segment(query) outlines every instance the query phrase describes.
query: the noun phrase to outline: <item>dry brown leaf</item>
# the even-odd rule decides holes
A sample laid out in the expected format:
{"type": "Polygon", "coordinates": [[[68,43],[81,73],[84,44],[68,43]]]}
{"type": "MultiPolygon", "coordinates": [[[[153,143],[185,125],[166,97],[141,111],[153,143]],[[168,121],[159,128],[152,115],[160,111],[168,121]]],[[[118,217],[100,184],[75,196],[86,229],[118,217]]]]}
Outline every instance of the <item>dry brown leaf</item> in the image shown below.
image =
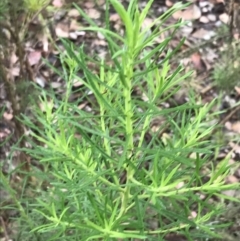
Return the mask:
{"type": "Polygon", "coordinates": [[[170,0],[166,0],[165,3],[167,7],[172,7],[174,3],[170,0]]]}
{"type": "Polygon", "coordinates": [[[46,83],[45,79],[41,76],[39,76],[35,78],[36,83],[43,88],[45,87],[46,83]]]}
{"type": "Polygon", "coordinates": [[[11,134],[11,130],[8,128],[7,124],[3,123],[4,122],[0,122],[0,140],[4,140],[3,139],[11,134]]]}
{"type": "Polygon", "coordinates": [[[234,197],[236,193],[236,190],[225,190],[227,191],[223,191],[222,193],[227,196],[232,197],[234,197]]]}
{"type": "Polygon", "coordinates": [[[145,18],[142,25],[143,30],[145,28],[149,28],[147,27],[151,26],[152,22],[153,24],[153,19],[151,18],[145,18]]]}
{"type": "Polygon", "coordinates": [[[101,32],[97,32],[97,37],[102,40],[106,38],[105,37],[101,32]]]}
{"type": "Polygon", "coordinates": [[[182,32],[184,36],[189,36],[193,31],[193,27],[191,25],[190,23],[190,25],[186,25],[181,28],[181,32],[182,32]]]}
{"type": "Polygon", "coordinates": [[[191,4],[193,5],[190,5],[187,9],[182,11],[178,11],[173,14],[173,18],[176,19],[182,18],[184,20],[192,20],[199,19],[201,16],[201,11],[199,7],[195,4],[191,4]]]}
{"type": "Polygon", "coordinates": [[[207,18],[208,16],[208,18],[211,22],[215,22],[217,20],[217,16],[214,14],[208,14],[207,18]]]}
{"type": "Polygon", "coordinates": [[[199,20],[201,23],[208,23],[209,21],[208,17],[204,16],[201,16],[199,20]]]}
{"type": "Polygon", "coordinates": [[[230,131],[231,129],[231,123],[228,121],[227,121],[224,126],[225,126],[226,129],[230,131]]]}
{"type": "Polygon", "coordinates": [[[13,118],[13,114],[11,113],[4,112],[3,115],[4,119],[8,120],[9,121],[13,118]]]}
{"type": "Polygon", "coordinates": [[[61,8],[63,5],[63,0],[53,0],[52,5],[55,7],[61,8]]]}
{"type": "Polygon", "coordinates": [[[87,33],[84,31],[76,31],[75,33],[79,36],[83,36],[87,33]]]}
{"type": "Polygon", "coordinates": [[[77,20],[73,19],[72,19],[70,23],[69,30],[70,31],[75,31],[79,30],[82,26],[81,25],[77,20]]]}
{"type": "Polygon", "coordinates": [[[39,103],[39,107],[42,111],[43,112],[47,111],[48,108],[49,110],[53,108],[54,104],[53,105],[53,101],[54,100],[50,99],[46,102],[42,103],[43,102],[39,103]]]}
{"type": "Polygon", "coordinates": [[[68,24],[64,23],[60,22],[62,23],[59,23],[56,25],[55,32],[58,37],[67,38],[68,38],[69,34],[69,28],[68,24]]]}
{"type": "Polygon", "coordinates": [[[209,7],[209,5],[213,4],[208,1],[199,1],[199,7],[203,9],[203,8],[208,7],[209,7]]]}
{"type": "Polygon", "coordinates": [[[196,218],[198,214],[197,213],[196,211],[191,211],[191,216],[188,218],[196,218]]]}
{"type": "Polygon", "coordinates": [[[192,54],[191,59],[192,62],[196,70],[200,71],[204,71],[206,70],[206,66],[203,61],[200,54],[196,52],[197,53],[192,54]]]}
{"type": "Polygon", "coordinates": [[[226,178],[227,183],[238,183],[239,182],[238,178],[233,175],[231,175],[226,178]]]}
{"type": "Polygon", "coordinates": [[[80,16],[80,14],[78,10],[76,9],[72,9],[68,12],[68,16],[71,17],[76,18],[80,16]]]}
{"type": "Polygon", "coordinates": [[[238,95],[240,95],[240,87],[236,86],[234,88],[238,95]]]}
{"type": "Polygon", "coordinates": [[[120,16],[116,13],[112,14],[111,13],[109,20],[113,22],[116,22],[120,20],[120,16]]]}
{"type": "Polygon", "coordinates": [[[107,0],[99,0],[95,2],[98,4],[96,5],[100,6],[104,5],[106,1],[107,0]]]}
{"type": "Polygon", "coordinates": [[[20,67],[18,66],[16,66],[12,68],[11,71],[12,76],[19,76],[20,72],[20,67]]]}
{"type": "Polygon", "coordinates": [[[231,128],[231,130],[235,132],[240,134],[240,121],[235,121],[237,122],[232,123],[231,128]]]}
{"type": "Polygon", "coordinates": [[[84,6],[87,8],[94,8],[95,5],[93,1],[89,1],[89,0],[83,4],[85,5],[84,6]]]}
{"type": "Polygon", "coordinates": [[[53,89],[56,89],[62,86],[62,83],[58,82],[51,82],[51,84],[50,84],[53,89]]]}
{"type": "Polygon", "coordinates": [[[182,182],[180,182],[174,187],[177,189],[182,189],[180,188],[184,187],[185,184],[183,180],[182,182]]]}
{"type": "Polygon", "coordinates": [[[210,38],[216,34],[212,31],[205,30],[204,28],[201,28],[199,29],[192,34],[193,37],[196,38],[207,40],[212,39],[210,38]]]}
{"type": "Polygon", "coordinates": [[[211,48],[206,48],[206,52],[208,53],[205,53],[204,57],[209,63],[213,63],[214,64],[217,58],[218,59],[219,57],[218,53],[216,53],[216,51],[211,48]]]}
{"type": "Polygon", "coordinates": [[[107,42],[104,40],[98,39],[96,39],[92,41],[93,47],[94,45],[97,46],[107,46],[107,42]]]}
{"type": "Polygon", "coordinates": [[[10,40],[11,38],[11,32],[10,34],[9,30],[2,28],[4,29],[1,29],[2,32],[5,36],[7,40],[10,40]]]}
{"type": "Polygon", "coordinates": [[[223,13],[219,15],[219,19],[225,24],[228,24],[229,22],[229,15],[227,13],[223,13]]]}
{"type": "Polygon", "coordinates": [[[74,79],[73,82],[73,86],[75,87],[79,87],[83,85],[83,82],[78,79],[74,79]]]}
{"type": "Polygon", "coordinates": [[[31,67],[32,66],[38,64],[42,56],[42,55],[41,51],[33,51],[29,53],[28,56],[28,61],[31,67]]]}
{"type": "Polygon", "coordinates": [[[13,52],[11,54],[10,60],[11,64],[15,64],[18,60],[18,56],[13,52]]]}
{"type": "Polygon", "coordinates": [[[93,8],[89,8],[91,9],[87,9],[86,12],[89,18],[90,17],[92,19],[99,19],[101,15],[101,13],[95,9],[93,8]]]}
{"type": "Polygon", "coordinates": [[[39,41],[40,42],[42,42],[42,47],[44,53],[45,51],[45,53],[49,51],[49,45],[48,38],[46,34],[41,32],[42,33],[38,33],[37,38],[39,41]]]}
{"type": "Polygon", "coordinates": [[[78,36],[76,32],[70,32],[69,34],[69,38],[73,40],[75,40],[79,37],[78,36]]]}
{"type": "Polygon", "coordinates": [[[86,107],[88,103],[89,102],[85,102],[81,103],[79,106],[78,104],[78,109],[82,109],[86,107]]]}

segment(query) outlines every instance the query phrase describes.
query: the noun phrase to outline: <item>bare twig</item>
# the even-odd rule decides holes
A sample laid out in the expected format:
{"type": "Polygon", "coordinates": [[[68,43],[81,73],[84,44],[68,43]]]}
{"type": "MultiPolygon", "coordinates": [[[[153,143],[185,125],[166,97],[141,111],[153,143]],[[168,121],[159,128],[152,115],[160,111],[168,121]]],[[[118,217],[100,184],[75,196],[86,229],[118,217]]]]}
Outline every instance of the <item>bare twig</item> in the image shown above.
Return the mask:
{"type": "Polygon", "coordinates": [[[10,32],[13,43],[15,43],[16,47],[17,54],[19,58],[20,68],[20,75],[23,76],[24,76],[24,58],[24,50],[21,43],[19,36],[19,34],[16,27],[15,29],[14,27],[14,31],[9,24],[10,23],[6,23],[0,22],[0,28],[4,28],[8,30],[10,32]]]}
{"type": "Polygon", "coordinates": [[[2,226],[5,238],[6,241],[10,240],[9,239],[9,236],[8,235],[6,226],[4,221],[2,217],[0,215],[0,219],[1,225],[2,226]]]}
{"type": "Polygon", "coordinates": [[[220,125],[222,125],[228,121],[236,112],[240,110],[240,105],[236,106],[231,110],[231,111],[224,119],[219,122],[220,125]]]}

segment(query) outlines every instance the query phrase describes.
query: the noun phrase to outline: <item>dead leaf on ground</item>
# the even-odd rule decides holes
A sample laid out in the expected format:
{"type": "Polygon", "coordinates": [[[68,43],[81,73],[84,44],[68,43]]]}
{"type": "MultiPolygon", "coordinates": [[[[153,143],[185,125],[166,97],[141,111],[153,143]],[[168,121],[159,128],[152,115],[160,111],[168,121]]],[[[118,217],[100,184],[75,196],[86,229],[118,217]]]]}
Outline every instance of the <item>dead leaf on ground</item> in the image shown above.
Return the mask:
{"type": "Polygon", "coordinates": [[[73,19],[72,19],[70,23],[69,30],[70,31],[75,31],[79,30],[82,26],[77,20],[73,19]]]}
{"type": "Polygon", "coordinates": [[[206,30],[203,28],[201,28],[199,29],[192,34],[192,37],[200,39],[209,40],[215,35],[215,32],[206,30]]]}
{"type": "Polygon", "coordinates": [[[96,46],[107,46],[108,45],[106,41],[104,41],[106,40],[96,39],[92,41],[92,44],[96,46]]]}
{"type": "Polygon", "coordinates": [[[78,10],[76,9],[72,9],[68,11],[68,16],[71,17],[76,18],[80,16],[80,14],[78,10]]]}
{"type": "Polygon", "coordinates": [[[84,3],[84,6],[87,8],[94,8],[95,4],[93,1],[88,1],[84,3]]]}
{"type": "Polygon", "coordinates": [[[232,123],[231,128],[231,130],[235,132],[240,134],[240,121],[235,121],[237,122],[232,123]]]}
{"type": "Polygon", "coordinates": [[[204,16],[201,16],[199,20],[201,23],[209,23],[209,21],[208,17],[204,16]]]}
{"type": "Polygon", "coordinates": [[[120,20],[120,16],[116,13],[112,14],[111,13],[109,20],[113,22],[116,22],[120,20]]]}
{"type": "Polygon", "coordinates": [[[20,72],[20,67],[18,66],[16,66],[12,68],[11,71],[11,75],[17,77],[15,76],[19,76],[20,72]]]}
{"type": "Polygon", "coordinates": [[[219,19],[225,24],[228,24],[229,22],[229,15],[227,13],[223,13],[219,15],[219,19]]]}
{"type": "Polygon", "coordinates": [[[61,22],[57,24],[55,30],[55,32],[58,37],[67,38],[69,37],[69,25],[66,23],[61,22]]]}
{"type": "Polygon", "coordinates": [[[99,19],[101,15],[101,13],[95,9],[93,8],[89,8],[91,9],[87,9],[86,12],[89,18],[94,19],[99,19]]]}
{"type": "Polygon", "coordinates": [[[41,51],[33,51],[28,54],[28,59],[30,66],[32,66],[38,64],[42,56],[42,55],[41,51]]]}
{"type": "Polygon", "coordinates": [[[63,5],[63,0],[53,0],[52,5],[55,7],[61,8],[63,5]]]}
{"type": "Polygon", "coordinates": [[[171,7],[175,4],[170,0],[166,0],[165,3],[167,7],[171,7]]]}
{"type": "Polygon", "coordinates": [[[150,27],[153,22],[153,19],[151,18],[145,18],[142,24],[142,28],[144,28],[142,29],[150,27]]]}
{"type": "Polygon", "coordinates": [[[236,190],[225,190],[227,191],[223,191],[222,193],[227,196],[230,197],[234,197],[236,192],[236,190]]]}
{"type": "Polygon", "coordinates": [[[238,95],[240,96],[240,87],[236,86],[234,88],[238,95]]]}
{"type": "Polygon", "coordinates": [[[12,113],[4,112],[3,115],[4,119],[9,121],[13,118],[13,114],[12,113]]]}
{"type": "Polygon", "coordinates": [[[194,67],[195,67],[196,70],[202,72],[206,70],[206,66],[204,62],[201,57],[201,55],[197,52],[193,54],[192,53],[191,60],[192,62],[194,67]]]}
{"type": "Polygon", "coordinates": [[[59,8],[61,8],[63,5],[63,0],[53,0],[52,3],[53,6],[59,8]]]}
{"type": "Polygon", "coordinates": [[[226,179],[227,183],[238,183],[239,182],[238,178],[233,175],[229,175],[226,179]]]}
{"type": "Polygon", "coordinates": [[[193,5],[190,5],[187,9],[182,11],[178,11],[176,12],[172,15],[174,19],[177,19],[182,18],[184,20],[195,20],[200,18],[201,16],[201,11],[199,7],[195,4],[191,4],[193,5]]]}
{"type": "Polygon", "coordinates": [[[36,83],[43,88],[45,87],[46,83],[46,82],[43,77],[39,76],[38,75],[35,79],[36,83]]]}
{"type": "Polygon", "coordinates": [[[15,52],[12,51],[11,54],[10,59],[11,65],[15,65],[13,64],[17,63],[18,59],[19,59],[17,55],[16,56],[15,52]]]}
{"type": "Polygon", "coordinates": [[[42,48],[43,52],[47,53],[49,50],[49,44],[47,35],[42,33],[40,33],[37,35],[37,39],[40,40],[38,41],[42,43],[42,48]]]}
{"type": "Polygon", "coordinates": [[[228,121],[228,122],[225,123],[225,128],[230,131],[237,132],[235,133],[240,133],[240,121],[235,121],[237,122],[232,123],[228,121]]]}

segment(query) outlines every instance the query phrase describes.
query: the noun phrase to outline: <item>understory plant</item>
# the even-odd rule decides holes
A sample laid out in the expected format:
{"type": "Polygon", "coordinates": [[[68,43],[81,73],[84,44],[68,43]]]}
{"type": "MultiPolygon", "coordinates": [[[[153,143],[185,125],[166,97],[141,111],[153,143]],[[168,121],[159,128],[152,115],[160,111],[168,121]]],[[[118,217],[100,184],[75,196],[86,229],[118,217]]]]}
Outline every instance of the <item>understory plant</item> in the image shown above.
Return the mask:
{"type": "Polygon", "coordinates": [[[235,184],[225,184],[225,178],[229,171],[228,160],[224,160],[215,167],[211,162],[210,156],[214,147],[207,139],[214,127],[210,122],[213,117],[211,110],[213,103],[201,105],[196,97],[190,97],[188,103],[172,108],[166,108],[166,102],[181,88],[181,84],[191,73],[183,74],[181,65],[173,70],[168,63],[177,50],[168,50],[168,45],[177,28],[184,24],[180,21],[168,28],[163,27],[164,20],[183,7],[179,2],[145,28],[142,27],[153,1],[149,1],[143,10],[139,11],[137,1],[130,1],[127,10],[116,0],[108,0],[106,4],[105,28],[98,27],[80,8],[76,6],[82,16],[88,21],[90,26],[82,30],[100,32],[107,42],[111,63],[85,53],[84,46],[79,47],[65,40],[61,40],[66,51],[60,54],[63,70],[62,72],[49,65],[55,71],[65,80],[66,90],[64,98],[59,100],[54,93],[42,91],[39,108],[34,109],[35,118],[23,117],[23,123],[31,129],[29,141],[32,148],[25,148],[25,152],[41,163],[44,182],[41,182],[41,171],[32,170],[41,186],[30,191],[35,200],[27,203],[28,218],[34,220],[34,228],[31,227],[22,234],[26,237],[36,234],[40,240],[165,240],[171,233],[184,235],[187,240],[205,240],[212,236],[217,236],[217,228],[222,227],[226,224],[212,222],[221,211],[221,205],[214,203],[215,198],[226,199],[221,191],[236,188],[235,184]],[[109,3],[120,16],[125,31],[123,36],[111,30],[109,19],[109,3]],[[80,81],[84,89],[76,102],[68,102],[73,84],[80,81]],[[156,40],[166,31],[172,33],[158,44],[156,40]],[[154,129],[152,122],[157,119],[163,120],[154,129]],[[81,106],[86,100],[90,105],[89,109],[81,106]],[[141,94],[137,96],[133,94],[136,89],[141,94]],[[94,65],[98,71],[89,68],[94,65]],[[205,168],[208,164],[211,168],[205,168]]]}
{"type": "Polygon", "coordinates": [[[218,89],[225,93],[231,93],[234,89],[234,88],[239,86],[240,84],[239,78],[240,74],[239,67],[240,63],[239,56],[240,49],[238,45],[238,44],[237,40],[236,42],[230,42],[226,44],[225,48],[221,53],[221,55],[218,62],[217,62],[213,72],[213,77],[215,82],[218,89]]]}

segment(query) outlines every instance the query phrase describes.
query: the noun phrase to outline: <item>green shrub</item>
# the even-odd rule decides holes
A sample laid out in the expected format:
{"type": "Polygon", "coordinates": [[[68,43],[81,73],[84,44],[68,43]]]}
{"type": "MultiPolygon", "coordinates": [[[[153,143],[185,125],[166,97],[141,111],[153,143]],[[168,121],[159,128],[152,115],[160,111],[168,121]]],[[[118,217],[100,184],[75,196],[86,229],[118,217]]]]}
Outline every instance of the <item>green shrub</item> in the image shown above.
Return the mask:
{"type": "Polygon", "coordinates": [[[220,54],[220,59],[216,64],[213,71],[213,77],[217,86],[219,90],[229,93],[233,90],[235,86],[240,86],[240,67],[239,69],[240,63],[239,57],[240,51],[240,49],[237,43],[230,43],[226,44],[225,48],[220,54]]]}
{"type": "MultiPolygon", "coordinates": [[[[153,1],[149,1],[143,11],[139,12],[136,1],[131,1],[127,10],[116,0],[109,1],[120,16],[125,28],[125,36],[112,32],[109,27],[108,17],[106,14],[106,29],[98,28],[77,5],[79,11],[92,26],[82,30],[101,32],[107,41],[112,62],[111,66],[107,65],[104,60],[93,59],[80,47],[75,46],[67,41],[61,40],[67,51],[60,56],[63,66],[63,72],[59,73],[66,82],[67,90],[63,100],[58,100],[54,94],[42,92],[41,109],[36,109],[34,122],[24,115],[23,121],[32,131],[30,137],[32,148],[24,149],[32,158],[41,162],[45,168],[41,175],[41,170],[32,170],[40,184],[30,192],[36,201],[29,200],[22,221],[24,226],[21,234],[25,240],[65,240],[161,240],[170,233],[182,233],[190,240],[215,236],[218,225],[211,221],[221,210],[221,206],[211,202],[212,196],[225,198],[220,191],[237,187],[224,184],[224,180],[229,171],[228,159],[221,161],[216,169],[212,164],[210,169],[205,168],[209,164],[212,145],[206,139],[214,127],[208,124],[211,119],[210,111],[214,102],[206,105],[199,105],[193,97],[186,104],[173,108],[164,108],[162,104],[178,91],[180,83],[192,73],[182,74],[182,66],[171,70],[169,60],[176,51],[168,51],[164,59],[160,62],[156,60],[166,49],[172,36],[167,37],[162,43],[155,45],[155,39],[161,34],[159,26],[165,31],[162,24],[172,13],[182,8],[182,4],[177,4],[145,29],[140,28],[153,1]],[[76,79],[84,84],[86,92],[92,91],[97,103],[92,103],[92,112],[77,107],[88,94],[83,95],[77,102],[68,103],[73,83],[76,79]],[[154,118],[162,118],[166,120],[155,132],[150,128],[154,118]],[[131,94],[135,88],[140,89],[148,101],[135,97],[131,94]],[[93,62],[100,68],[98,74],[87,67],[89,62],[93,62]],[[83,71],[83,77],[79,78],[78,71],[83,71]],[[196,210],[196,215],[191,215],[192,210],[196,210]],[[36,122],[44,128],[39,129],[36,122]],[[144,81],[147,87],[142,87],[144,81]],[[170,133],[166,133],[166,128],[170,133]]],[[[173,32],[184,23],[179,22],[169,28],[173,32]]]]}

